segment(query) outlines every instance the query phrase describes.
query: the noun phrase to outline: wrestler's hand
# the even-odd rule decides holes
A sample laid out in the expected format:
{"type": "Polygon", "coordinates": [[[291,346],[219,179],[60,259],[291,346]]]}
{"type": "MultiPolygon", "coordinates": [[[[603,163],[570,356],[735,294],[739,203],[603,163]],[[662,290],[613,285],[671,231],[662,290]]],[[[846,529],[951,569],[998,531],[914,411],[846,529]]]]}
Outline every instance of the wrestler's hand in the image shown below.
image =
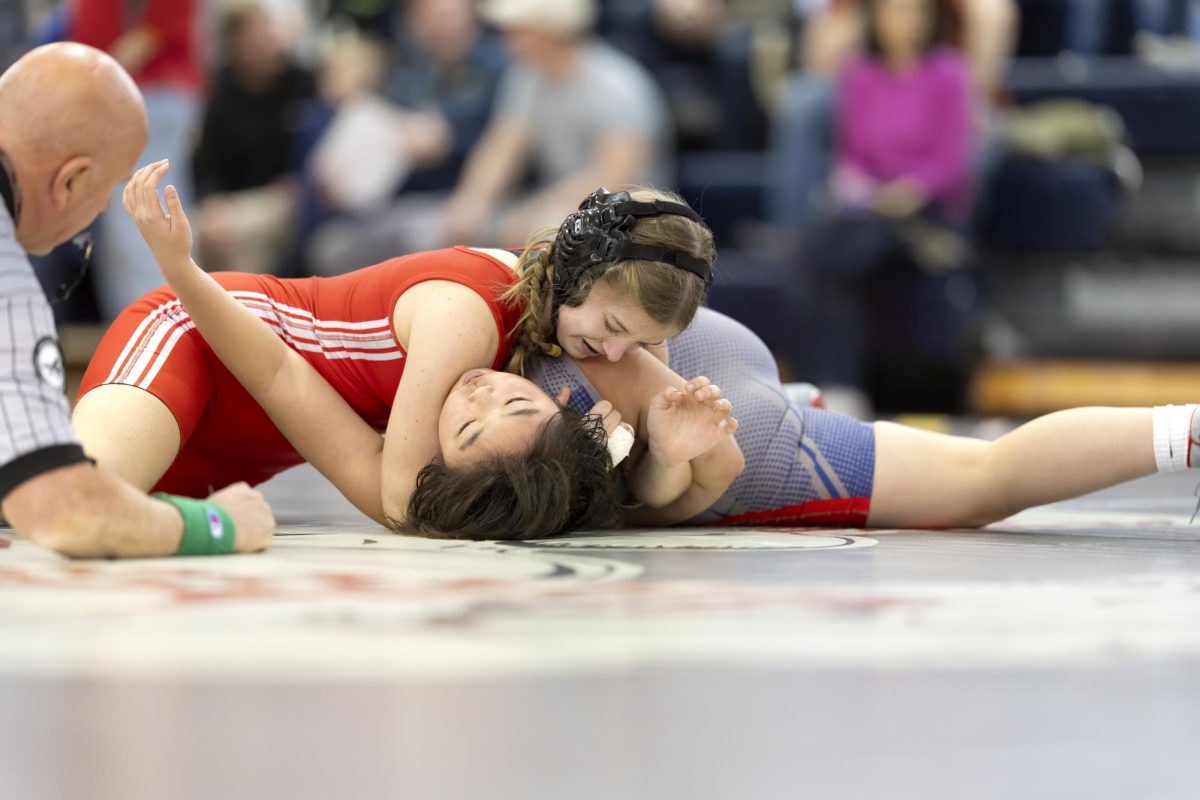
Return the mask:
{"type": "Polygon", "coordinates": [[[242,553],[258,552],[268,548],[276,526],[271,509],[260,492],[251,488],[244,481],[229,486],[211,495],[207,500],[222,507],[231,515],[236,531],[235,552],[242,553]]]}
{"type": "Polygon", "coordinates": [[[169,168],[169,162],[164,160],[139,169],[128,182],[123,193],[123,206],[135,223],[168,281],[180,275],[182,271],[190,268],[193,237],[190,224],[183,210],[178,193],[173,185],[168,185],[164,193],[166,204],[165,212],[158,191],[159,185],[169,168]]]}
{"type": "Polygon", "coordinates": [[[688,382],[683,392],[670,386],[651,401],[647,417],[647,430],[650,452],[663,463],[674,466],[698,457],[735,432],[739,422],[731,416],[732,406],[729,401],[721,398],[720,388],[704,377],[698,377],[688,382]]]}
{"type": "Polygon", "coordinates": [[[606,434],[611,435],[617,428],[622,421],[620,413],[612,406],[611,402],[604,400],[598,402],[589,410],[588,415],[598,417],[602,420],[604,429],[606,434]]]}

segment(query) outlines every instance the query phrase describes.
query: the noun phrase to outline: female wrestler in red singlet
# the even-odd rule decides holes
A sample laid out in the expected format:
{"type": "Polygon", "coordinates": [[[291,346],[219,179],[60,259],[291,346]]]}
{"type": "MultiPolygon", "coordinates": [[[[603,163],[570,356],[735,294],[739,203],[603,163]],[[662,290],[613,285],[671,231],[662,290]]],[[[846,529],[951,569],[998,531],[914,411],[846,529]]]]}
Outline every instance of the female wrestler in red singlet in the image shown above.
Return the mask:
{"type": "MultiPolygon", "coordinates": [[[[303,460],[298,451],[324,454],[318,466],[362,512],[385,525],[403,519],[418,472],[438,455],[437,423],[443,401],[457,381],[472,368],[518,367],[531,350],[562,351],[576,357],[603,356],[613,360],[642,345],[657,344],[686,327],[706,293],[706,282],[682,270],[631,259],[607,266],[571,296],[552,299],[551,269],[536,243],[519,259],[508,252],[459,248],[401,257],[339,277],[290,280],[235,274],[216,275],[219,284],[276,331],[290,349],[263,348],[251,371],[231,373],[215,356],[182,306],[189,301],[164,287],[135,302],[113,323],[85,376],[73,421],[89,455],[141,487],[197,495],[242,479],[255,484],[303,460]],[[346,440],[343,427],[313,426],[299,404],[331,387],[364,422],[371,437],[386,432],[381,446],[346,440]],[[250,394],[284,401],[256,403],[250,394]],[[288,368],[297,358],[307,362],[304,369],[288,368]]],[[[665,215],[637,221],[644,244],[712,250],[711,233],[694,219],[665,215]]],[[[190,234],[168,224],[162,236],[146,238],[160,265],[190,259],[190,234]]],[[[157,200],[157,186],[169,166],[164,162],[141,170],[124,197],[130,213],[157,200]]],[[[167,208],[184,220],[177,198],[167,187],[167,208]]]]}

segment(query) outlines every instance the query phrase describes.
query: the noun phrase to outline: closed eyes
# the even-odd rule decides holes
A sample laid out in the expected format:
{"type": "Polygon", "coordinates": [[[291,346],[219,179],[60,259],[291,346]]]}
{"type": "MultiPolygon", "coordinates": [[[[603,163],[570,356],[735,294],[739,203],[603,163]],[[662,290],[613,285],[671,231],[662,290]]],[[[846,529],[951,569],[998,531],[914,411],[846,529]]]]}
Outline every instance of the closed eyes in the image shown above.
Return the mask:
{"type": "MultiPolygon", "coordinates": [[[[462,435],[471,424],[477,422],[477,419],[472,419],[463,423],[463,424],[456,433],[456,437],[462,435]]],[[[517,402],[531,402],[528,398],[517,396],[506,401],[505,406],[507,406],[517,402]]]]}

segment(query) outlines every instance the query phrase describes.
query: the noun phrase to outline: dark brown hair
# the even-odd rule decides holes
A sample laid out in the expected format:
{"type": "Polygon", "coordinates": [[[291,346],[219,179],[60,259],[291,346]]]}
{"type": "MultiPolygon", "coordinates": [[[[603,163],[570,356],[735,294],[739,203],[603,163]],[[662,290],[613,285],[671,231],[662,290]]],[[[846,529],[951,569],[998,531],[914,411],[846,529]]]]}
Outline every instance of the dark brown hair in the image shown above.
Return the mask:
{"type": "Polygon", "coordinates": [[[585,417],[566,407],[541,426],[529,450],[486,459],[467,468],[451,469],[438,460],[420,470],[401,531],[437,538],[522,540],[551,537],[580,529],[607,528],[616,524],[617,502],[617,477],[612,468],[602,421],[596,416],[585,417]]]}

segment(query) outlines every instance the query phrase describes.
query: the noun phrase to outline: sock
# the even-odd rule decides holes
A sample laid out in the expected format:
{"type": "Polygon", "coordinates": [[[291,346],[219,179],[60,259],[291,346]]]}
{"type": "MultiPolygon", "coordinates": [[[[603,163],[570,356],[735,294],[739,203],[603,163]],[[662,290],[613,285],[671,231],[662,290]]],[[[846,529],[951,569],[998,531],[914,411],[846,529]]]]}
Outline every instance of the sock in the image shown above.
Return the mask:
{"type": "Polygon", "coordinates": [[[1153,445],[1158,472],[1173,472],[1191,468],[1200,468],[1200,416],[1197,412],[1200,406],[1189,404],[1178,406],[1157,406],[1152,409],[1153,429],[1153,445]]]}

